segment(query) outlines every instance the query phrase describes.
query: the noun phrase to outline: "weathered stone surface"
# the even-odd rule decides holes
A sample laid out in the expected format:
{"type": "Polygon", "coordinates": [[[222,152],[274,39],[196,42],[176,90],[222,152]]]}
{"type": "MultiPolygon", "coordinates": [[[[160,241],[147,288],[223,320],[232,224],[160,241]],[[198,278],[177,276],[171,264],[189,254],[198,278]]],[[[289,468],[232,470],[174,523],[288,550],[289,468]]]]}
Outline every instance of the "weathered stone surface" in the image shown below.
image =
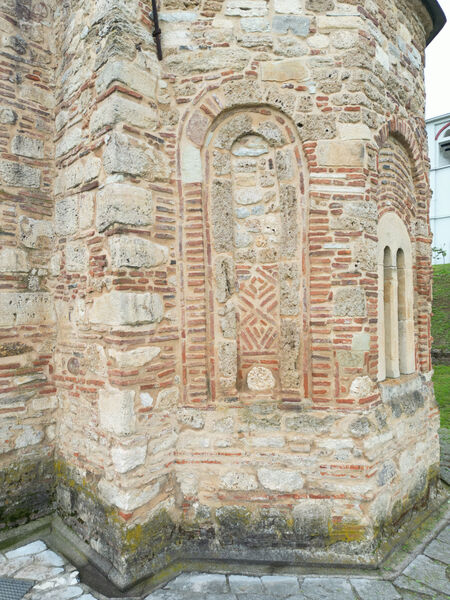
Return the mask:
{"type": "Polygon", "coordinates": [[[342,166],[353,167],[364,166],[365,156],[365,148],[363,143],[359,141],[319,141],[317,147],[317,153],[318,163],[322,166],[342,166]]]}
{"type": "Polygon", "coordinates": [[[150,167],[149,158],[143,150],[131,144],[129,136],[119,133],[113,133],[107,145],[103,155],[103,164],[106,172],[110,174],[115,173],[120,173],[142,177],[148,174],[150,167]]]}
{"type": "Polygon", "coordinates": [[[437,591],[443,594],[448,594],[448,579],[446,575],[446,568],[444,564],[440,564],[423,555],[418,555],[404,571],[404,575],[437,591]]]}
{"type": "Polygon", "coordinates": [[[159,355],[161,351],[161,348],[154,346],[150,347],[145,347],[132,349],[127,351],[125,350],[120,350],[113,348],[109,348],[109,355],[116,361],[118,368],[136,368],[144,365],[151,361],[159,355]]]}
{"type": "Polygon", "coordinates": [[[13,109],[5,107],[0,107],[0,123],[3,124],[10,124],[14,125],[16,122],[18,117],[16,112],[13,109]]]}
{"type": "Polygon", "coordinates": [[[334,307],[333,311],[335,316],[353,316],[358,317],[366,315],[366,305],[364,289],[354,286],[350,286],[336,290],[334,297],[334,307]]]}
{"type": "Polygon", "coordinates": [[[55,232],[60,235],[67,235],[75,233],[78,229],[79,215],[79,209],[78,196],[71,196],[58,200],[55,204],[55,232]]]}
{"type": "Polygon", "coordinates": [[[11,186],[16,187],[39,188],[41,180],[41,173],[39,169],[17,162],[6,160],[0,160],[0,176],[5,184],[11,186]]]}
{"type": "Polygon", "coordinates": [[[235,341],[225,341],[218,344],[218,359],[220,372],[221,374],[220,380],[222,388],[227,388],[234,387],[236,383],[237,369],[237,347],[235,341]]]}
{"type": "Polygon", "coordinates": [[[329,525],[331,517],[331,503],[328,501],[309,500],[305,499],[298,502],[295,506],[293,511],[294,519],[294,527],[297,534],[301,539],[307,540],[316,537],[320,537],[327,538],[329,531],[329,525]]]}
{"type": "Polygon", "coordinates": [[[205,424],[205,420],[202,412],[194,409],[185,408],[178,411],[177,416],[178,421],[183,424],[193,429],[203,429],[205,424]]]}
{"type": "Polygon", "coordinates": [[[89,255],[87,247],[85,246],[83,242],[75,241],[71,242],[68,242],[66,246],[65,259],[65,263],[66,269],[70,272],[83,272],[87,270],[89,265],[89,255]]]}
{"type": "Polygon", "coordinates": [[[386,599],[393,600],[401,600],[402,597],[390,582],[371,579],[351,579],[351,584],[358,594],[359,597],[363,600],[382,600],[386,599]]]}
{"type": "Polygon", "coordinates": [[[368,396],[372,394],[374,390],[374,385],[371,379],[367,375],[362,377],[358,377],[353,380],[350,387],[350,396],[354,398],[360,399],[368,396]]]}
{"type": "Polygon", "coordinates": [[[0,292],[0,326],[9,327],[16,325],[38,325],[51,324],[55,322],[55,314],[53,300],[51,294],[44,292],[35,292],[31,293],[25,292],[0,292]]]}
{"type": "Polygon", "coordinates": [[[11,141],[11,150],[13,154],[30,158],[34,158],[39,159],[44,157],[44,143],[41,139],[33,138],[21,134],[17,134],[11,141]]]}
{"type": "Polygon", "coordinates": [[[212,212],[211,219],[212,217],[214,245],[217,252],[225,252],[232,248],[234,244],[233,217],[233,207],[232,203],[233,199],[231,181],[215,179],[212,185],[212,204],[211,208],[212,212]]]}
{"type": "Polygon", "coordinates": [[[307,598],[319,598],[322,600],[356,600],[356,599],[349,582],[343,579],[330,577],[319,578],[317,577],[306,577],[301,586],[301,592],[304,593],[307,598]]]}
{"type": "Polygon", "coordinates": [[[147,451],[147,445],[142,445],[138,446],[132,445],[134,446],[126,447],[119,446],[111,448],[111,455],[115,470],[120,473],[126,473],[134,469],[145,462],[147,451]]]}
{"type": "Polygon", "coordinates": [[[265,592],[269,595],[273,596],[276,598],[292,596],[299,593],[299,585],[298,580],[295,576],[289,575],[266,575],[261,577],[261,581],[265,592]]]}
{"type": "Polygon", "coordinates": [[[250,55],[248,51],[241,49],[219,48],[213,48],[209,50],[193,52],[189,53],[189,60],[186,60],[186,56],[182,53],[172,54],[165,59],[165,65],[168,72],[183,75],[192,75],[209,71],[213,71],[231,68],[238,70],[243,69],[249,61],[250,55]]]}
{"type": "Polygon", "coordinates": [[[53,226],[50,220],[39,219],[39,220],[27,217],[23,216],[19,218],[20,236],[20,240],[23,245],[29,248],[48,248],[53,237],[53,226]]]}
{"type": "Polygon", "coordinates": [[[236,594],[262,594],[264,590],[263,589],[261,580],[259,577],[240,575],[229,575],[229,581],[230,587],[232,592],[236,594]]]}
{"type": "Polygon", "coordinates": [[[115,326],[128,325],[137,325],[158,322],[163,318],[163,304],[161,298],[158,294],[150,293],[137,293],[113,290],[95,298],[92,306],[89,312],[89,318],[92,323],[96,323],[115,326]]]}
{"type": "Polygon", "coordinates": [[[258,484],[255,476],[247,473],[237,472],[229,472],[221,478],[220,484],[222,488],[229,490],[236,490],[247,491],[256,489],[258,486],[258,484]]]}
{"type": "Polygon", "coordinates": [[[118,435],[129,435],[135,432],[136,424],[136,418],[134,408],[135,392],[132,390],[127,390],[109,387],[99,390],[98,398],[99,418],[100,427],[109,432],[118,435]]]}
{"type": "Polygon", "coordinates": [[[298,36],[304,37],[308,35],[310,29],[311,19],[305,16],[281,15],[277,15],[273,17],[272,26],[274,32],[285,34],[291,32],[298,36]]]}
{"type": "Polygon", "coordinates": [[[113,268],[128,267],[154,267],[168,261],[168,251],[167,247],[159,245],[144,238],[122,234],[118,236],[112,236],[108,239],[111,256],[111,264],[113,268]]]}
{"type": "Polygon", "coordinates": [[[259,16],[265,16],[268,12],[268,5],[267,0],[227,0],[225,6],[225,15],[230,16],[252,17],[259,16]]]}
{"type": "Polygon", "coordinates": [[[96,225],[99,231],[103,231],[112,224],[117,223],[135,225],[148,225],[153,223],[154,205],[151,192],[137,186],[133,186],[128,184],[110,184],[98,192],[97,197],[97,202],[96,225]]]}
{"type": "Polygon", "coordinates": [[[144,505],[157,495],[160,485],[157,483],[138,490],[124,490],[112,482],[102,479],[97,486],[100,494],[106,502],[117,507],[122,510],[128,512],[132,511],[144,505]]]}
{"type": "Polygon", "coordinates": [[[297,491],[303,488],[304,480],[297,471],[272,468],[263,468],[259,468],[257,472],[258,478],[262,486],[270,490],[281,492],[290,492],[297,491]]]}
{"type": "Polygon", "coordinates": [[[113,94],[102,101],[91,117],[90,126],[91,131],[94,132],[106,126],[113,126],[119,123],[127,123],[136,127],[147,129],[154,129],[157,123],[157,115],[155,110],[148,106],[138,103],[116,94],[113,94]]]}
{"type": "Polygon", "coordinates": [[[0,272],[27,272],[29,269],[26,252],[18,248],[12,247],[5,247],[0,250],[0,272]]]}
{"type": "MultiPolygon", "coordinates": [[[[197,594],[207,594],[218,595],[227,594],[229,590],[225,575],[219,574],[197,573],[183,573],[168,583],[164,589],[171,590],[175,592],[187,592],[197,594]]],[[[223,600],[229,600],[229,597],[224,597],[223,600]]],[[[211,596],[215,598],[217,596],[211,596]]]]}
{"type": "Polygon", "coordinates": [[[261,77],[263,81],[269,81],[282,82],[292,80],[299,82],[304,81],[309,78],[309,73],[303,58],[290,58],[284,60],[262,63],[261,68],[261,77]]]}
{"type": "Polygon", "coordinates": [[[232,258],[228,256],[224,257],[220,257],[216,260],[215,271],[216,293],[217,302],[224,303],[236,292],[236,280],[234,262],[232,258]]]}
{"type": "Polygon", "coordinates": [[[55,152],[56,157],[62,156],[70,151],[76,147],[82,142],[83,138],[83,134],[81,128],[77,127],[71,127],[68,131],[59,141],[56,145],[55,152]]]}
{"type": "Polygon", "coordinates": [[[260,366],[254,366],[249,372],[247,376],[247,384],[250,390],[255,391],[260,391],[269,390],[274,388],[276,383],[272,373],[268,368],[260,366]]]}
{"type": "Polygon", "coordinates": [[[182,181],[185,183],[193,183],[203,181],[202,162],[199,148],[190,144],[184,143],[182,150],[182,166],[181,170],[182,174],[182,181]]]}
{"type": "Polygon", "coordinates": [[[149,98],[154,98],[156,93],[156,77],[151,73],[146,70],[139,68],[136,64],[119,60],[109,60],[103,68],[99,72],[96,82],[96,90],[100,94],[107,90],[114,82],[122,83],[133,90],[149,98]]]}

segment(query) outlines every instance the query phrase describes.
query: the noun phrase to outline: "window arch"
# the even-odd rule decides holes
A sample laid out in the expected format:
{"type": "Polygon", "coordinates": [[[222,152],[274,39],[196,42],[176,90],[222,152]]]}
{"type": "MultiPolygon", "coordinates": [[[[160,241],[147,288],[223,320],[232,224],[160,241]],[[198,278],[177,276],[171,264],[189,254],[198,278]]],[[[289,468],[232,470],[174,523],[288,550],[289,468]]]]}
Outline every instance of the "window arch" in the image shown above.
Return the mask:
{"type": "Polygon", "coordinates": [[[379,347],[378,378],[381,382],[386,378],[396,378],[403,374],[413,373],[415,368],[414,325],[413,315],[414,301],[414,294],[412,270],[412,247],[406,227],[398,215],[392,212],[388,212],[381,217],[378,227],[378,239],[379,249],[378,260],[379,282],[378,331],[379,347]]]}

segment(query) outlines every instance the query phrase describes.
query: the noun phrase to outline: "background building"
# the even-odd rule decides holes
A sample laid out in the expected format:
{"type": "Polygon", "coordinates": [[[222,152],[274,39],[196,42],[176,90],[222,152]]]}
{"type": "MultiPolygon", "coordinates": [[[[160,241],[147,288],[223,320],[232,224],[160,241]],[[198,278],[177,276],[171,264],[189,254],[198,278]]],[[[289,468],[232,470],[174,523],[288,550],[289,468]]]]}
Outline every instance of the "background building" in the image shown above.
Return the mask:
{"type": "Polygon", "coordinates": [[[450,205],[449,201],[450,195],[450,113],[449,113],[426,120],[426,128],[428,137],[430,164],[430,186],[433,192],[430,207],[430,223],[433,234],[432,248],[444,250],[447,254],[446,258],[437,252],[433,252],[433,263],[448,262],[450,254],[450,205]]]}

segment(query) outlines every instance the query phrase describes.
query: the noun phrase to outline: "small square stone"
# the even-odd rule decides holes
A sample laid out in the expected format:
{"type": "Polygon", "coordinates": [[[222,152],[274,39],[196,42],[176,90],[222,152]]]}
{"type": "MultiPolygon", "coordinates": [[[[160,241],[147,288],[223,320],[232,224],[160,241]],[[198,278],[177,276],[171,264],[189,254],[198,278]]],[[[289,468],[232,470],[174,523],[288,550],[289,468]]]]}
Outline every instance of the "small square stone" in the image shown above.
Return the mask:
{"type": "Polygon", "coordinates": [[[435,559],[450,566],[450,545],[438,539],[434,539],[427,547],[424,552],[425,555],[433,559],[435,559]]]}

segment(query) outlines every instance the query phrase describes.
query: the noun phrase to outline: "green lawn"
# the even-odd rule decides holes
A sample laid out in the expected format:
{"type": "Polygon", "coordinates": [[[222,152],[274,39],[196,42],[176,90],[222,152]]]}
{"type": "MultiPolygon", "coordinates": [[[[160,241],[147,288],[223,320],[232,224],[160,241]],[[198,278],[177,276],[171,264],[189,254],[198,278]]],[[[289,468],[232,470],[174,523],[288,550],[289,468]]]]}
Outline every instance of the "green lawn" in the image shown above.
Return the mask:
{"type": "Polygon", "coordinates": [[[450,263],[443,265],[435,265],[433,268],[433,308],[432,306],[433,315],[431,325],[431,332],[434,339],[433,344],[433,348],[446,349],[450,349],[450,263]]]}
{"type": "Polygon", "coordinates": [[[434,373],[433,380],[436,399],[440,407],[440,411],[441,427],[450,428],[450,366],[446,365],[434,365],[434,373]]]}
{"type": "MultiPolygon", "coordinates": [[[[436,265],[433,268],[433,314],[431,324],[432,335],[434,339],[433,344],[433,348],[446,349],[450,349],[450,264],[436,265]]],[[[450,428],[450,365],[434,364],[434,375],[433,379],[436,398],[441,410],[441,427],[450,428]]]]}

